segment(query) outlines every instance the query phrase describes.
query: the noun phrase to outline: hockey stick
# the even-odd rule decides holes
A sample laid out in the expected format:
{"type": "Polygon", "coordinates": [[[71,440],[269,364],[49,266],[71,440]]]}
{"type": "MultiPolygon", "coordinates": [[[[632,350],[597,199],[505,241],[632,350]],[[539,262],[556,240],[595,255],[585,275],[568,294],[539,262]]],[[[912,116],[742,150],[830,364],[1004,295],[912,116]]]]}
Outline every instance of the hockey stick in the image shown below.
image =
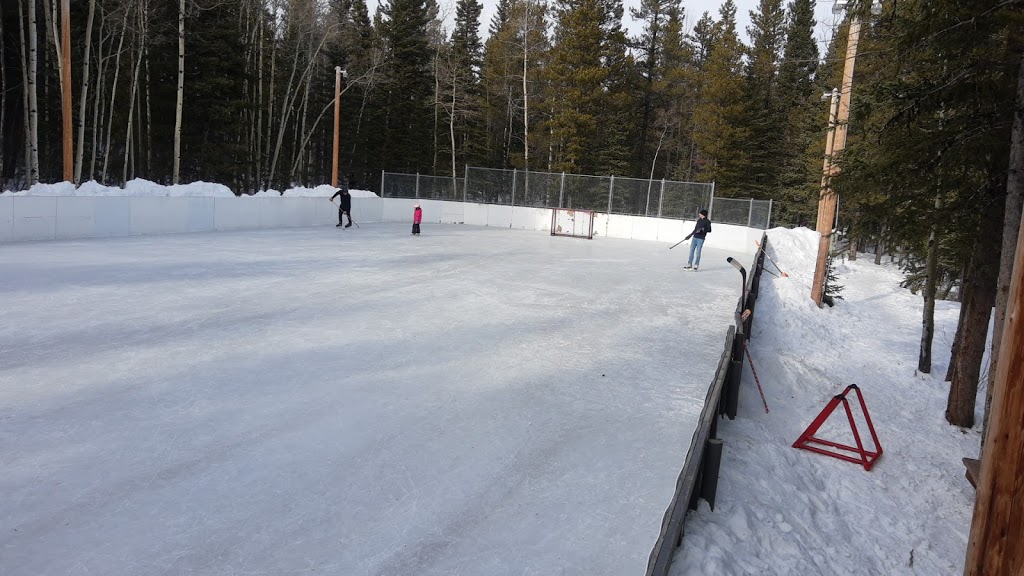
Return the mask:
{"type": "MultiPolygon", "coordinates": [[[[357,229],[361,227],[360,226],[352,220],[350,212],[345,212],[348,217],[350,222],[355,225],[357,229]]],[[[334,203],[332,199],[329,199],[330,203],[331,203],[337,207],[340,208],[339,204],[334,203]]]]}
{"type": "Polygon", "coordinates": [[[746,353],[748,361],[751,367],[752,372],[763,402],[766,413],[770,412],[758,377],[756,372],[748,346],[746,341],[744,341],[744,349],[746,353]]]}
{"type": "Polygon", "coordinates": [[[669,247],[669,249],[672,249],[687,240],[685,237],[684,239],[669,247]]]}
{"type": "Polygon", "coordinates": [[[754,243],[759,249],[759,251],[764,252],[766,258],[774,265],[781,275],[781,277],[789,277],[789,275],[783,271],[781,269],[774,260],[772,260],[770,256],[767,255],[767,253],[758,241],[755,240],[754,243]]]}

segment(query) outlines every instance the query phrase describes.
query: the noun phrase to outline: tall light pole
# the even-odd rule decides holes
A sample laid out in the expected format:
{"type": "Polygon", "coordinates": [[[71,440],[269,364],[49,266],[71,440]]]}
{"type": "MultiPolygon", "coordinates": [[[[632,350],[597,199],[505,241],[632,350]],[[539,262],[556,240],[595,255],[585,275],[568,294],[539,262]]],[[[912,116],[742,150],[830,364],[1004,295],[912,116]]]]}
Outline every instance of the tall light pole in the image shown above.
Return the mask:
{"type": "Polygon", "coordinates": [[[72,94],[70,13],[70,0],[62,0],[61,6],[62,16],[62,58],[63,62],[62,77],[63,89],[62,96],[63,130],[63,146],[64,182],[74,182],[74,161],[72,133],[72,94]]]}
{"type": "MultiPolygon", "coordinates": [[[[860,17],[854,14],[849,27],[843,77],[837,111],[826,144],[826,152],[822,188],[820,193],[817,229],[821,236],[812,288],[811,297],[820,308],[823,296],[827,261],[831,243],[832,231],[838,199],[836,194],[831,188],[829,180],[839,172],[839,167],[831,160],[845,149],[846,144],[853,77],[861,27],[860,17]]],[[[832,10],[838,13],[848,8],[851,0],[837,0],[832,10]]],[[[880,0],[872,0],[872,13],[878,15],[881,10],[880,0]]]]}
{"type": "Polygon", "coordinates": [[[333,150],[332,173],[332,187],[338,188],[339,147],[340,127],[340,106],[342,87],[342,79],[347,76],[347,72],[339,66],[335,67],[336,76],[334,116],[334,131],[333,150]]]}

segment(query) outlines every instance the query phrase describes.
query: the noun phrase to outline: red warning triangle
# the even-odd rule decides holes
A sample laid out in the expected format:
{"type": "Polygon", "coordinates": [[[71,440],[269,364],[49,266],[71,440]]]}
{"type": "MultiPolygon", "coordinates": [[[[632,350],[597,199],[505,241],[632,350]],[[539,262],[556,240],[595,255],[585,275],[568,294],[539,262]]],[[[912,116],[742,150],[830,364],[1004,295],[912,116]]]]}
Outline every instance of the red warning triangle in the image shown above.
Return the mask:
{"type": "Polygon", "coordinates": [[[801,435],[793,445],[794,448],[807,450],[862,465],[866,471],[870,471],[875,462],[882,455],[883,451],[878,439],[860,389],[855,385],[850,385],[839,395],[833,397],[821,412],[801,435]],[[844,406],[856,446],[842,444],[818,438],[814,436],[840,403],[844,406]],[[864,447],[850,407],[850,403],[846,397],[850,390],[855,391],[872,439],[875,449],[870,451],[864,447]]]}

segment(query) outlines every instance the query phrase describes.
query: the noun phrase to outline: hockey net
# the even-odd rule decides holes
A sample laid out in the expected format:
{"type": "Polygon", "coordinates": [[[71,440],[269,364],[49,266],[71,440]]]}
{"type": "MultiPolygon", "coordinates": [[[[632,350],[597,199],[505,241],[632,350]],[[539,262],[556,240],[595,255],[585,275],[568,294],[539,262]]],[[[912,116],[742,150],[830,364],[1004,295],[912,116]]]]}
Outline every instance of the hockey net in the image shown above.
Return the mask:
{"type": "Polygon", "coordinates": [[[593,235],[594,219],[594,212],[589,210],[580,210],[560,208],[553,208],[552,212],[551,235],[556,236],[561,236],[578,237],[592,239],[593,235]]]}

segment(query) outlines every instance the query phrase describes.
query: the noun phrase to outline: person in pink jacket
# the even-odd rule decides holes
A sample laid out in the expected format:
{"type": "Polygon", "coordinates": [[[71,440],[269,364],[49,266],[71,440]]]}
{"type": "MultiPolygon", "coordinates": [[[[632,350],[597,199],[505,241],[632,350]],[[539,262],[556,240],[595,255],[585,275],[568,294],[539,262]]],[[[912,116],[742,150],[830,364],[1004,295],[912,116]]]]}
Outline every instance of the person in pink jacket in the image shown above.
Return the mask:
{"type": "Polygon", "coordinates": [[[419,203],[414,203],[414,210],[412,232],[413,235],[420,235],[420,224],[422,220],[422,210],[419,203]]]}

